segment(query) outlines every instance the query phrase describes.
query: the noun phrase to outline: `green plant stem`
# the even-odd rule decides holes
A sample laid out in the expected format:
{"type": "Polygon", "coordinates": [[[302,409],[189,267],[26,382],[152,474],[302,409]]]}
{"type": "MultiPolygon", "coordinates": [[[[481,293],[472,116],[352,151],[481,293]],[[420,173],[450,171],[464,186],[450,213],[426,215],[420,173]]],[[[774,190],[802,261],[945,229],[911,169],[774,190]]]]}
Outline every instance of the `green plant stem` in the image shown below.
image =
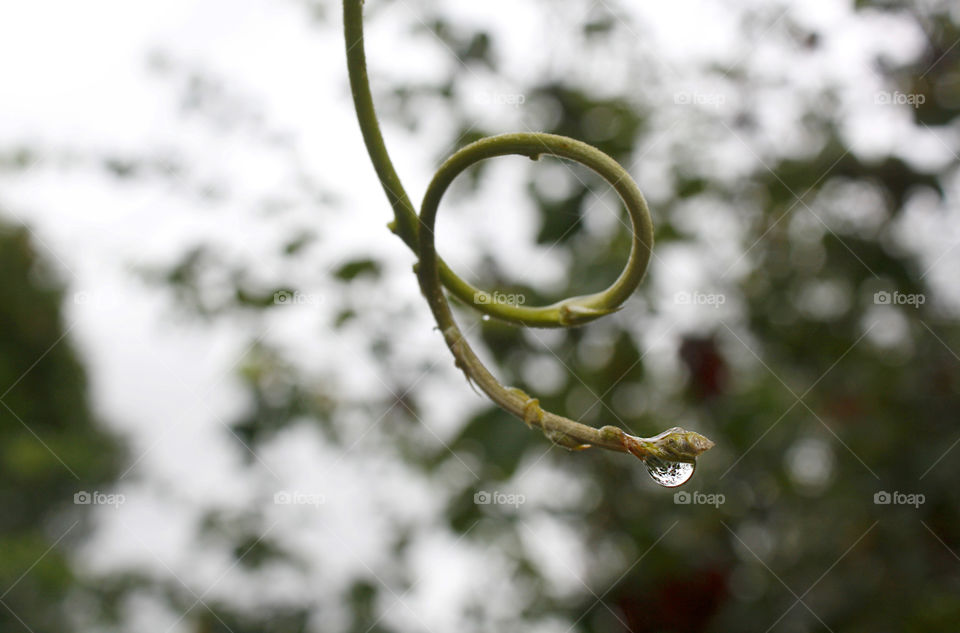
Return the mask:
{"type": "MultiPolygon", "coordinates": [[[[602,292],[582,297],[569,298],[547,306],[512,305],[496,301],[491,293],[473,286],[454,273],[442,260],[438,259],[440,282],[458,299],[487,315],[518,325],[549,328],[581,325],[619,309],[640,283],[648,265],[653,242],[652,222],[645,200],[631,177],[616,161],[594,148],[581,143],[572,158],[592,167],[613,186],[625,203],[633,225],[634,236],[630,255],[623,271],[614,284],[602,292]]],[[[389,226],[414,252],[418,252],[419,221],[415,210],[403,186],[386,149],[374,107],[367,73],[363,34],[363,0],[344,0],[344,24],[348,71],[354,104],[364,141],[382,187],[393,209],[394,219],[389,226]]],[[[535,156],[549,152],[547,146],[538,142],[526,155],[535,156]]],[[[484,149],[489,147],[490,138],[480,141],[484,149]]],[[[456,166],[449,160],[443,166],[452,169],[456,166]]]]}
{"type": "Polygon", "coordinates": [[[594,446],[633,454],[640,458],[694,462],[696,457],[714,444],[702,435],[675,427],[653,438],[639,438],[611,425],[598,429],[543,410],[538,401],[518,389],[505,387],[486,369],[463,336],[454,319],[443,290],[444,286],[463,302],[484,313],[518,325],[545,327],[577,326],[618,310],[641,282],[649,263],[653,242],[653,228],[647,204],[632,178],[616,161],[595,148],[572,138],[540,133],[507,134],[482,139],[455,152],[437,171],[425,194],[419,218],[402,184],[386,149],[375,112],[367,74],[363,40],[363,0],[344,0],[344,25],[348,68],[354,104],[366,148],[395,215],[389,227],[418,255],[417,275],[422,291],[458,367],[498,405],[545,433],[554,442],[573,451],[594,446]],[[437,255],[434,238],[434,226],[442,196],[457,175],[481,160],[506,155],[522,155],[535,159],[544,154],[578,162],[597,172],[617,191],[631,218],[633,236],[629,258],[620,276],[603,292],[571,298],[546,306],[520,306],[496,301],[494,296],[460,279],[437,255]]]}
{"type": "MultiPolygon", "coordinates": [[[[653,456],[666,458],[665,446],[678,439],[682,445],[672,456],[677,461],[694,461],[696,456],[712,446],[712,442],[694,433],[673,429],[663,438],[637,438],[612,425],[597,429],[542,409],[537,401],[518,389],[504,387],[484,366],[463,336],[455,320],[440,283],[437,254],[435,249],[434,228],[441,198],[456,176],[473,164],[485,159],[512,154],[536,157],[546,154],[577,161],[595,170],[613,185],[629,209],[638,209],[642,212],[632,213],[634,237],[630,260],[641,259],[643,263],[639,273],[641,277],[648,261],[652,242],[652,226],[642,195],[620,165],[598,150],[586,144],[567,137],[538,133],[517,133],[486,138],[466,146],[453,155],[439,168],[426,191],[420,213],[418,278],[423,292],[459,368],[498,405],[522,419],[531,427],[538,427],[555,443],[574,450],[594,446],[633,454],[643,459],[653,456]]],[[[610,296],[617,298],[624,292],[629,295],[638,282],[632,277],[637,269],[629,265],[615,283],[603,293],[565,300],[555,308],[560,319],[565,319],[562,311],[608,311],[603,302],[610,296]]]]}

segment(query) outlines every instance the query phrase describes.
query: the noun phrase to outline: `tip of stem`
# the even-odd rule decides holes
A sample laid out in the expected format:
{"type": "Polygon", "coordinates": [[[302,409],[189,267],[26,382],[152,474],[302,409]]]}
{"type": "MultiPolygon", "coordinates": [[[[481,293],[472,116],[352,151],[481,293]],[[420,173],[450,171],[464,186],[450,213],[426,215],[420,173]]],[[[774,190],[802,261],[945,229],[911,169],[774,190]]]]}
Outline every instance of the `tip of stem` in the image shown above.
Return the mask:
{"type": "Polygon", "coordinates": [[[678,427],[674,427],[652,438],[640,438],[624,433],[624,446],[631,453],[643,461],[652,458],[664,461],[695,463],[697,457],[715,446],[714,442],[701,434],[678,427]]]}

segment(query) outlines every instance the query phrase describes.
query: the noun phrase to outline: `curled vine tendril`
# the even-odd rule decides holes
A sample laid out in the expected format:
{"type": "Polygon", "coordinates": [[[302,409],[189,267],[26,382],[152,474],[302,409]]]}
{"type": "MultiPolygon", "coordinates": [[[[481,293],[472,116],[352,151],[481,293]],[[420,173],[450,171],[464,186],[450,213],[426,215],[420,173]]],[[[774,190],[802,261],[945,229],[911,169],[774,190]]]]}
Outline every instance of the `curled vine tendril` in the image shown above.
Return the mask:
{"type": "Polygon", "coordinates": [[[418,216],[387,153],[375,111],[367,75],[363,38],[363,0],[344,0],[344,26],[348,68],[353,99],[366,148],[395,215],[389,226],[418,256],[416,271],[422,291],[458,367],[498,405],[523,420],[529,426],[539,428],[554,443],[575,451],[594,446],[634,455],[651,465],[675,462],[695,464],[696,457],[713,446],[713,442],[700,434],[675,427],[651,438],[635,437],[612,425],[597,429],[542,409],[538,401],[518,389],[505,387],[486,369],[463,336],[454,319],[443,288],[484,314],[518,325],[537,327],[568,327],[580,325],[619,310],[640,283],[649,264],[653,243],[653,228],[647,204],[632,177],[613,159],[594,147],[571,138],[543,133],[514,133],[485,138],[459,149],[440,166],[428,187],[418,216]],[[437,255],[434,239],[434,227],[440,200],[454,178],[478,161],[506,155],[522,155],[537,160],[542,154],[575,161],[595,171],[613,187],[625,205],[631,219],[633,235],[630,254],[626,266],[612,285],[600,293],[569,298],[547,306],[514,305],[493,300],[489,292],[476,288],[457,275],[437,255]]]}

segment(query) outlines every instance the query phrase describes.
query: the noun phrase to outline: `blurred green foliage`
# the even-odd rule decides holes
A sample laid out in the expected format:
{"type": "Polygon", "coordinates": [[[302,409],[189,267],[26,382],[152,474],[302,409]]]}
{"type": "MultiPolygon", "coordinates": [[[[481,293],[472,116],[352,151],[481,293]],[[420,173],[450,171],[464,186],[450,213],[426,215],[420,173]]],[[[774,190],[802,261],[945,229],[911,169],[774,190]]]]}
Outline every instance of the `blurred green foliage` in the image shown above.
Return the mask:
{"type": "MultiPolygon", "coordinates": [[[[635,460],[598,451],[567,455],[496,408],[480,411],[447,446],[425,449],[415,423],[420,392],[401,389],[395,400],[362,403],[374,417],[387,408],[390,421],[377,428],[417,470],[439,477],[462,458],[475,464],[479,480],[449,501],[445,519],[465,540],[515,553],[514,581],[534,589],[535,598],[522,615],[532,621],[551,615],[580,632],[684,633],[742,631],[953,632],[960,619],[960,490],[956,485],[960,402],[960,331],[954,315],[938,309],[921,261],[889,240],[910,198],[925,191],[942,198],[960,160],[926,170],[891,155],[868,161],[853,154],[830,109],[811,106],[799,125],[824,139],[810,156],[776,156],[736,183],[680,162],[672,166],[673,195],[655,206],[658,248],[700,243],[674,212],[696,200],[742,206],[744,273],[726,293],[739,312],[728,320],[682,332],[673,353],[685,372],[683,384],[656,383],[635,321],[659,314],[649,282],[620,315],[551,336],[549,348],[565,369],[559,388],[542,395],[520,369],[544,352],[537,335],[469,314],[501,372],[552,410],[576,419],[586,412],[570,395],[581,391],[597,396],[596,417],[648,435],[686,419],[717,442],[684,490],[725,496],[720,506],[675,503],[673,493],[652,486],[635,460]],[[472,501],[476,490],[504,490],[542,455],[584,484],[590,503],[577,511],[555,511],[586,543],[591,562],[575,595],[554,595],[535,558],[520,545],[526,528],[523,512],[502,515],[472,501]],[[870,229],[823,220],[816,196],[841,185],[881,192],[867,210],[881,221],[870,229]],[[879,345],[866,333],[877,318],[876,292],[894,291],[928,297],[922,306],[878,306],[904,328],[892,345],[879,345]],[[924,494],[920,507],[874,504],[880,491],[924,494]],[[610,352],[587,360],[590,330],[604,332],[610,352]],[[828,309],[814,309],[810,295],[827,291],[828,309]],[[636,387],[626,399],[617,387],[636,387]]],[[[3,444],[1,591],[16,580],[58,535],[43,528],[79,485],[10,412],[14,411],[85,481],[108,473],[103,439],[92,430],[83,400],[82,373],[65,345],[58,345],[3,399],[10,409],[0,409],[3,444]]],[[[537,240],[569,254],[566,287],[547,297],[520,279],[505,279],[492,260],[476,282],[490,288],[514,284],[535,304],[596,289],[617,274],[630,246],[625,230],[599,236],[583,228],[593,180],[573,178],[561,197],[543,197],[531,171],[528,193],[537,208],[537,240]]],[[[342,403],[264,344],[257,344],[239,372],[254,405],[232,425],[238,439],[257,449],[288,427],[311,419],[329,443],[343,447],[348,442],[335,420],[342,403]]],[[[656,135],[648,107],[551,78],[524,88],[528,107],[556,113],[544,131],[584,139],[629,165],[656,135]]],[[[1,383],[11,384],[62,335],[58,291],[39,281],[24,233],[3,236],[1,383]]],[[[948,9],[862,0],[859,10],[906,12],[930,38],[921,59],[906,67],[877,66],[906,93],[926,96],[912,116],[919,126],[957,126],[960,122],[960,28],[948,9]]],[[[236,291],[228,302],[209,305],[197,279],[204,269],[230,266],[200,247],[156,279],[172,290],[183,306],[204,318],[273,306],[276,289],[254,289],[240,269],[229,270],[236,291]]],[[[463,66],[430,84],[400,85],[378,102],[385,120],[417,128],[428,100],[439,100],[455,117],[457,131],[437,146],[463,145],[485,134],[463,107],[463,66]]],[[[71,581],[68,566],[55,549],[3,599],[13,612],[34,614],[33,631],[60,630],[57,611],[44,609],[64,595],[71,581]]],[[[311,630],[308,605],[249,616],[240,605],[210,604],[189,617],[200,633],[311,630]]],[[[497,73],[503,66],[496,33],[454,25],[439,13],[414,29],[434,34],[471,70],[497,73]]],[[[391,631],[379,617],[391,590],[368,578],[356,582],[347,595],[353,633],[391,631]]],[[[297,564],[281,547],[257,543],[253,529],[224,529],[222,517],[210,516],[203,529],[225,541],[251,566],[274,560],[297,564]]],[[[373,252],[330,273],[336,284],[387,283],[383,264],[373,252]]],[[[612,13],[584,18],[583,38],[592,41],[609,37],[625,27],[612,13]]],[[[369,346],[397,386],[409,383],[409,370],[392,367],[390,342],[370,334],[369,346]]],[[[345,294],[332,329],[354,328],[363,308],[345,294]]],[[[755,101],[746,100],[731,132],[747,134],[756,126],[755,101]]],[[[819,34],[796,29],[797,47],[813,52],[823,43],[819,34]]],[[[167,588],[167,599],[180,613],[194,605],[194,596],[167,588]]],[[[112,598],[145,581],[125,577],[101,589],[112,598]]],[[[284,253],[295,258],[313,238],[291,234],[284,253]]],[[[408,533],[390,536],[399,560],[409,544],[408,533]]],[[[731,72],[735,87],[750,95],[750,77],[731,72]]],[[[463,175],[472,187],[482,186],[482,167],[463,175]]],[[[476,596],[478,614],[486,597],[476,596]]]]}
{"type": "MultiPolygon", "coordinates": [[[[656,403],[672,399],[668,415],[693,420],[719,447],[704,457],[688,490],[725,496],[720,506],[675,504],[672,493],[643,485],[644,473],[634,460],[599,452],[571,455],[545,446],[543,439],[495,408],[476,414],[446,449],[403,451],[411,463],[433,473],[466,455],[477,457],[480,481],[449,503],[449,526],[493,546],[518,543],[525,528],[522,515],[498,515],[472,501],[474,491],[504,489],[542,454],[590,486],[593,503],[575,516],[563,516],[587,544],[607,544],[622,557],[615,571],[589,570],[578,598],[540,592],[525,617],[562,615],[578,632],[689,633],[704,631],[954,631],[960,619],[960,491],[955,484],[960,450],[950,451],[960,433],[960,328],[930,301],[919,307],[893,306],[906,326],[899,344],[884,348],[864,336],[876,314],[875,293],[887,290],[933,297],[920,262],[887,239],[909,198],[926,189],[941,198],[958,161],[926,171],[893,156],[869,161],[852,154],[829,111],[813,109],[801,124],[826,139],[808,157],[782,156],[735,183],[678,163],[673,168],[674,196],[655,208],[658,245],[694,243],[690,229],[673,223],[674,210],[690,200],[759,201],[760,215],[745,215],[748,272],[730,292],[742,307],[739,316],[706,329],[684,331],[675,350],[687,379],[665,396],[649,385],[643,345],[631,323],[618,317],[551,337],[550,349],[566,370],[562,383],[552,394],[539,394],[518,369],[544,351],[533,334],[462,311],[461,320],[474,319],[486,347],[512,383],[540,397],[544,407],[575,419],[583,412],[570,404],[569,393],[583,389],[599,398],[599,419],[613,419],[644,435],[669,427],[656,405],[632,412],[617,395],[617,385],[640,385],[631,398],[656,403]],[[882,203],[868,210],[882,221],[872,230],[824,223],[809,201],[835,185],[878,189],[882,203]],[[589,328],[606,328],[610,352],[599,362],[582,360],[589,328]],[[918,507],[874,504],[879,491],[922,493],[926,502],[918,507]],[[815,288],[836,290],[843,296],[826,309],[812,309],[808,293],[815,288]],[[827,474],[824,482],[803,478],[810,470],[827,474]]],[[[531,178],[528,193],[539,209],[537,241],[570,253],[567,287],[549,297],[520,286],[532,304],[580,294],[616,276],[630,246],[626,231],[615,231],[601,242],[582,225],[594,179],[573,170],[563,197],[544,197],[531,178]]],[[[525,89],[527,107],[556,113],[546,131],[589,141],[628,165],[653,134],[649,112],[621,98],[598,95],[553,79],[525,89]]],[[[463,68],[498,72],[497,36],[453,26],[439,16],[416,27],[437,35],[463,64],[432,84],[399,85],[381,107],[385,117],[416,129],[426,100],[441,100],[461,124],[451,140],[459,147],[488,133],[457,107],[463,68]]],[[[905,92],[927,95],[915,114],[917,125],[957,125],[960,103],[955,97],[960,65],[957,25],[947,12],[864,2],[861,9],[911,10],[932,36],[929,49],[914,66],[882,69],[905,92]]],[[[305,415],[313,415],[336,444],[335,397],[311,408],[302,380],[269,360],[247,375],[255,395],[264,380],[290,384],[288,406],[266,405],[259,394],[256,412],[235,425],[245,441],[255,443],[305,415]]],[[[388,631],[371,606],[384,587],[359,581],[350,596],[355,632],[388,631]]],[[[522,547],[510,547],[517,557],[516,576],[536,589],[547,587],[539,567],[522,547]]],[[[372,254],[332,273],[343,283],[381,269],[372,254]]],[[[380,430],[403,448],[417,444],[412,426],[390,424],[380,430]]],[[[477,282],[491,288],[525,282],[505,279],[491,259],[477,282]]],[[[594,38],[620,28],[616,19],[587,21],[583,37],[594,38]]],[[[415,389],[397,409],[400,419],[414,421],[418,395],[415,389]]],[[[822,44],[818,34],[797,29],[798,45],[812,53],[822,44]]],[[[749,133],[755,120],[748,101],[732,132],[749,133]]],[[[463,174],[471,189],[482,185],[483,165],[463,174]]],[[[349,324],[357,315],[346,301],[335,328],[349,324]]],[[[750,79],[732,74],[746,94],[750,79]]],[[[224,623],[210,623],[207,630],[226,631],[224,623]]],[[[649,283],[639,291],[652,304],[649,283]]],[[[404,534],[396,535],[398,552],[405,547],[404,534]]]]}
{"type": "MultiPolygon", "coordinates": [[[[610,455],[553,456],[600,493],[595,504],[574,521],[587,544],[624,539],[623,576],[611,587],[593,585],[605,577],[587,578],[582,600],[540,598],[532,615],[566,613],[576,630],[664,633],[743,630],[952,631],[960,620],[960,494],[954,482],[960,452],[950,452],[960,433],[960,328],[930,301],[919,307],[897,307],[906,324],[902,344],[888,349],[864,339],[876,311],[875,292],[932,295],[921,262],[887,241],[909,197],[928,189],[939,198],[958,161],[926,172],[893,156],[867,161],[851,153],[835,123],[825,112],[812,111],[808,124],[826,136],[820,151],[802,158],[784,156],[737,183],[675,166],[676,197],[656,210],[658,244],[692,241],[694,236],[671,220],[675,205],[699,197],[734,201],[751,195],[763,201],[761,217],[751,218],[745,241],[750,271],[734,290],[743,305],[743,316],[708,331],[685,331],[675,352],[687,371],[681,417],[697,419],[721,449],[704,457],[690,488],[724,495],[728,502],[718,508],[676,504],[662,491],[633,490],[638,465],[610,455]],[[879,189],[882,207],[869,210],[883,219],[872,232],[848,226],[825,226],[807,201],[837,185],[879,189]],[[926,496],[920,508],[874,504],[878,491],[918,492],[926,496]],[[840,289],[836,309],[814,311],[803,293],[816,286],[840,289]],[[809,460],[828,459],[829,480],[817,485],[796,475],[809,460]],[[729,354],[754,360],[755,371],[733,373],[729,354]]],[[[622,410],[610,386],[644,381],[644,350],[626,321],[612,319],[611,354],[597,367],[580,362],[585,330],[565,331],[550,347],[568,373],[560,389],[540,399],[548,409],[576,418],[565,395],[582,386],[600,397],[603,418],[617,415],[628,427],[647,434],[666,426],[657,409],[636,416],[622,410]]],[[[553,82],[526,89],[530,108],[545,100],[559,114],[545,131],[585,139],[626,163],[653,134],[645,112],[628,103],[553,82]]],[[[569,194],[558,200],[541,198],[532,184],[529,191],[540,208],[538,241],[569,250],[568,286],[551,299],[583,293],[586,280],[613,279],[629,247],[623,230],[601,244],[581,229],[591,182],[575,177],[569,194]]],[[[908,8],[934,37],[916,66],[884,69],[904,93],[925,94],[924,106],[915,111],[917,125],[957,125],[960,104],[955,95],[960,66],[957,25],[947,13],[908,8]]],[[[503,489],[522,463],[544,452],[543,441],[495,409],[473,418],[450,448],[477,454],[482,461],[480,489],[503,489]]],[[[506,372],[542,352],[522,331],[487,320],[480,325],[484,342],[506,372]]],[[[451,526],[463,531],[483,521],[485,539],[504,543],[523,531],[520,520],[494,519],[465,492],[450,508],[451,526]]],[[[400,121],[412,116],[420,100],[400,91],[400,121]]],[[[496,39],[484,36],[484,65],[496,69],[496,39]]],[[[537,587],[540,583],[535,563],[521,560],[519,570],[537,587]]],[[[438,82],[438,95],[456,94],[456,76],[438,82]]],[[[813,52],[821,42],[815,33],[802,35],[802,45],[813,52]]],[[[491,288],[504,282],[492,266],[482,283],[491,288]]],[[[472,141],[473,122],[465,119],[458,137],[472,141]]],[[[751,128],[752,113],[745,110],[738,119],[745,132],[751,128]]],[[[533,394],[537,390],[517,377],[517,385],[533,394]]],[[[533,301],[548,300],[529,287],[533,301]]],[[[462,63],[477,66],[472,55],[462,63]]]]}
{"type": "Polygon", "coordinates": [[[88,523],[81,512],[90,506],[73,506],[74,495],[82,491],[92,493],[115,475],[121,452],[116,441],[95,425],[89,408],[85,372],[73,349],[62,313],[63,291],[54,274],[36,250],[26,229],[0,225],[0,412],[0,605],[0,630],[57,633],[73,630],[61,604],[76,581],[70,562],[67,545],[77,542],[88,523]]]}

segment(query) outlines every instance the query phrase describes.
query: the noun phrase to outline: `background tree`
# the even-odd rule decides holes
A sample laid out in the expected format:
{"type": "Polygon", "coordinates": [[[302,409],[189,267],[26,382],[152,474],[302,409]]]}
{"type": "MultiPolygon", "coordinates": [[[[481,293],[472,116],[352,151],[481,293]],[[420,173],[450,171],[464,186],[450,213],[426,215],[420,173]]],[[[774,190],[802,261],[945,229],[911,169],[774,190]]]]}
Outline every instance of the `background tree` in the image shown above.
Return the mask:
{"type": "Polygon", "coordinates": [[[84,505],[74,507],[75,495],[93,494],[114,475],[120,459],[119,444],[95,422],[87,400],[85,372],[69,340],[60,305],[65,296],[52,268],[36,253],[28,230],[0,224],[0,332],[0,385],[0,433],[3,457],[0,461],[0,585],[0,603],[4,608],[0,616],[2,630],[72,631],[69,611],[62,602],[74,587],[83,586],[67,553],[67,545],[78,542],[90,526],[84,505]]]}

